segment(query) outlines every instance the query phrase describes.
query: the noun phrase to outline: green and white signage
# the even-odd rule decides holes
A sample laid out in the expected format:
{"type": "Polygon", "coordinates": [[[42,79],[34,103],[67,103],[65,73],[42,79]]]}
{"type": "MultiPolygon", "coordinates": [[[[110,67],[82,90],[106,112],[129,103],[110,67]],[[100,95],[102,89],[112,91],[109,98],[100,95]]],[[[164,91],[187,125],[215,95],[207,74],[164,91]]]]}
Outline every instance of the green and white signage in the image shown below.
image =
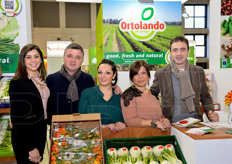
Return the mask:
{"type": "Polygon", "coordinates": [[[169,55],[169,53],[161,52],[146,52],[142,53],[140,52],[126,53],[120,52],[122,53],[108,53],[103,57],[110,60],[111,60],[115,62],[115,64],[120,65],[131,65],[134,61],[139,60],[144,60],[148,63],[153,64],[165,64],[167,63],[165,59],[167,59],[169,55]]]}
{"type": "MultiPolygon", "coordinates": [[[[103,49],[104,53],[103,57],[109,59],[113,61],[119,65],[130,65],[133,61],[138,60],[146,60],[149,64],[162,65],[162,67],[169,62],[167,62],[168,56],[168,52],[170,48],[170,41],[177,36],[182,36],[181,17],[181,1],[154,1],[154,3],[140,3],[139,1],[135,1],[103,0],[103,9],[102,7],[103,15],[103,49]]],[[[101,46],[97,46],[97,49],[101,49],[101,46]]],[[[97,53],[98,59],[101,54],[97,53]]],[[[96,36],[100,36],[99,34],[96,36]]]]}
{"type": "Polygon", "coordinates": [[[18,61],[18,56],[19,58],[18,54],[0,54],[0,64],[2,68],[3,72],[8,73],[10,73],[15,72],[15,71],[17,67],[18,61]]]}
{"type": "MultiPolygon", "coordinates": [[[[145,60],[147,63],[152,64],[169,64],[170,62],[170,51],[166,51],[168,52],[148,52],[140,53],[142,52],[124,53],[123,52],[117,53],[108,53],[104,55],[104,58],[107,59],[114,61],[115,64],[120,65],[131,65],[134,61],[139,60],[145,60]]],[[[194,46],[190,46],[190,52],[187,58],[190,64],[195,64],[196,61],[194,51],[194,46]]]]}

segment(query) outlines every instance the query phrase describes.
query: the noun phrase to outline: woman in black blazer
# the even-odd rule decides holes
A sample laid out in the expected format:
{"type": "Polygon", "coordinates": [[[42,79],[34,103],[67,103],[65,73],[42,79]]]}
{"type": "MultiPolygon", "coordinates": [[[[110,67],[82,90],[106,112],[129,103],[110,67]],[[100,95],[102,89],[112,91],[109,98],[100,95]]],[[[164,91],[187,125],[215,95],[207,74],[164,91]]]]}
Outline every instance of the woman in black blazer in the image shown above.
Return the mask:
{"type": "Polygon", "coordinates": [[[45,145],[47,128],[46,124],[47,114],[46,107],[47,109],[47,100],[50,94],[49,90],[46,85],[45,81],[46,77],[46,72],[44,64],[43,55],[40,49],[37,45],[32,44],[28,44],[23,47],[20,53],[19,58],[17,69],[15,75],[12,79],[10,83],[9,91],[10,99],[10,114],[12,125],[12,143],[16,158],[17,164],[21,164],[38,163],[42,161],[45,145]]]}

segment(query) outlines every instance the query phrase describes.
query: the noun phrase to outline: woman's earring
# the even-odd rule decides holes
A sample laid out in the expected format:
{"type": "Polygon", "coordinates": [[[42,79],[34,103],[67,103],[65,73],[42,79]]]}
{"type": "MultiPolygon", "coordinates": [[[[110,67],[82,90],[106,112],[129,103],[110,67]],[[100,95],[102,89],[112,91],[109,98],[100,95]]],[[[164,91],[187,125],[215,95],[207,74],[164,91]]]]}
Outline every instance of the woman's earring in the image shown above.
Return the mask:
{"type": "Polygon", "coordinates": [[[133,81],[131,81],[133,88],[135,86],[133,81]]]}
{"type": "Polygon", "coordinates": [[[115,79],[112,79],[112,83],[115,83],[115,79]]]}

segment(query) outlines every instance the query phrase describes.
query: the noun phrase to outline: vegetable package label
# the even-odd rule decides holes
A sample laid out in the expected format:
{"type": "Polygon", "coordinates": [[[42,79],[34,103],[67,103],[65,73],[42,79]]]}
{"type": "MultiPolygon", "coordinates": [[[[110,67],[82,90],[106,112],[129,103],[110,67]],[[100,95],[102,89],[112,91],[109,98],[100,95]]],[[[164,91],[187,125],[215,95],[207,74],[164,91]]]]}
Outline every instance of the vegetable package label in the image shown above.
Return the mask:
{"type": "Polygon", "coordinates": [[[190,125],[200,121],[200,120],[195,118],[189,117],[189,118],[181,120],[175,123],[176,125],[182,127],[186,127],[190,125]]]}

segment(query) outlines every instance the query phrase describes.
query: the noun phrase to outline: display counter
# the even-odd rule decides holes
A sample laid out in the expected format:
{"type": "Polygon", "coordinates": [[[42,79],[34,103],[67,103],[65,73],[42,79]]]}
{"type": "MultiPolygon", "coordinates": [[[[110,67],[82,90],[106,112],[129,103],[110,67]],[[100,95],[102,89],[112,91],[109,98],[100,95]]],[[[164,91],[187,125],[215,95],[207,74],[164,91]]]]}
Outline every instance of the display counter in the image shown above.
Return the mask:
{"type": "MultiPolygon", "coordinates": [[[[15,161],[15,159],[16,161],[15,156],[10,156],[6,157],[0,157],[0,162],[5,161],[15,161]]],[[[10,108],[0,108],[0,114],[3,113],[10,113],[10,108]]]]}
{"type": "MultiPolygon", "coordinates": [[[[140,138],[144,137],[157,136],[170,135],[171,133],[171,129],[168,129],[170,130],[164,132],[159,129],[150,127],[126,127],[124,130],[119,132],[115,134],[112,133],[109,128],[103,128],[102,131],[102,137],[103,139],[118,138],[140,138]]],[[[15,157],[13,156],[9,157],[0,157],[0,162],[3,161],[14,161],[15,159],[15,157]]],[[[0,113],[9,113],[10,111],[10,109],[8,108],[1,108],[0,111],[0,113]]]]}
{"type": "MultiPolygon", "coordinates": [[[[191,134],[184,133],[190,128],[185,128],[179,127],[175,125],[172,125],[171,132],[172,135],[175,135],[179,143],[181,149],[188,164],[224,164],[231,163],[232,159],[231,153],[232,141],[232,134],[225,133],[226,129],[218,129],[215,131],[211,133],[200,136],[191,134]]],[[[199,123],[197,123],[201,126],[205,126],[199,123]]]]}
{"type": "Polygon", "coordinates": [[[10,113],[10,108],[0,108],[0,114],[3,113],[10,113]]]}
{"type": "Polygon", "coordinates": [[[16,159],[15,156],[9,156],[7,157],[0,157],[0,162],[13,161],[17,160],[16,159]]]}

